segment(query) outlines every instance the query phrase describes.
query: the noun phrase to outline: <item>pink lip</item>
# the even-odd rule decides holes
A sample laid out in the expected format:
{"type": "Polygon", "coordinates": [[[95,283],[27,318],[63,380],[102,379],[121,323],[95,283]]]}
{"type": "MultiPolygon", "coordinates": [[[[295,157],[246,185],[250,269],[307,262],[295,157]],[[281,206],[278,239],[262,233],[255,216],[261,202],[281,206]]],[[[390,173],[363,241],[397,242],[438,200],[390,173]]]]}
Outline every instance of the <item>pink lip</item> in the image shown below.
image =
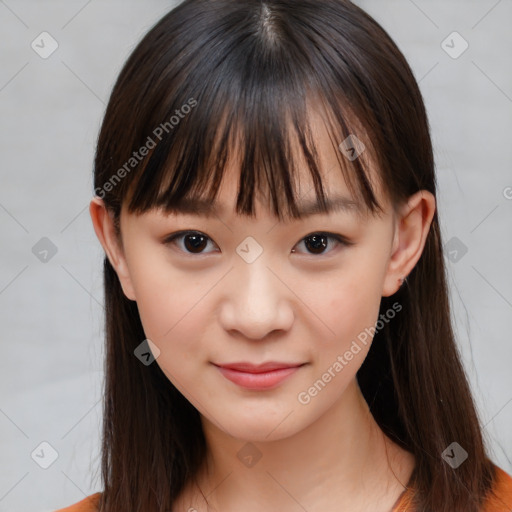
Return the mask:
{"type": "Polygon", "coordinates": [[[270,389],[276,386],[298,370],[303,364],[292,365],[284,363],[271,362],[260,365],[254,365],[250,363],[237,363],[222,365],[216,365],[221,373],[229,380],[236,384],[249,389],[270,389]]]}

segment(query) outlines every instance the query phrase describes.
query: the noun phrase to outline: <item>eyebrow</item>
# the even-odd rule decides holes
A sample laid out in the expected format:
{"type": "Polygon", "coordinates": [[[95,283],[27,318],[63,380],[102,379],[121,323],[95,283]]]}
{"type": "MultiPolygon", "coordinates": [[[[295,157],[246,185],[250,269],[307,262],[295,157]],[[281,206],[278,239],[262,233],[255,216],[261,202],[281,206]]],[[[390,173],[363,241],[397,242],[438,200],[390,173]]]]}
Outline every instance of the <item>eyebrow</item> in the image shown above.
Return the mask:
{"type": "MultiPolygon", "coordinates": [[[[354,213],[358,214],[362,212],[361,205],[355,201],[346,197],[339,195],[325,198],[325,211],[321,206],[320,201],[316,198],[309,200],[303,201],[297,205],[301,217],[308,217],[321,214],[328,214],[334,212],[354,213]]],[[[179,203],[168,209],[175,213],[187,214],[208,217],[223,215],[226,210],[225,206],[218,203],[199,198],[182,198],[179,203]]]]}

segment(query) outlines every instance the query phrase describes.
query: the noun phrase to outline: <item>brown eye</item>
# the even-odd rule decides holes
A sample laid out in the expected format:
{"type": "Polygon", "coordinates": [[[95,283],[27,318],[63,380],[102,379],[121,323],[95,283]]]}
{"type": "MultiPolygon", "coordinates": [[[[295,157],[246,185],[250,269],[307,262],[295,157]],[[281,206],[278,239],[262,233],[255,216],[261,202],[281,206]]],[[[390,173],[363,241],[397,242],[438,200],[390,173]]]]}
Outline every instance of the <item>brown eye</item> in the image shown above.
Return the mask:
{"type": "Polygon", "coordinates": [[[184,240],[184,244],[185,248],[191,252],[201,252],[207,245],[206,241],[206,237],[200,234],[188,234],[190,235],[185,235],[184,240]]]}
{"type": "MultiPolygon", "coordinates": [[[[205,249],[210,243],[216,247],[215,243],[206,234],[196,231],[181,231],[171,235],[164,240],[164,244],[177,246],[180,251],[184,253],[193,255],[208,254],[214,251],[205,251],[205,249]]],[[[347,246],[354,244],[341,235],[319,232],[313,233],[303,238],[299,244],[303,243],[306,248],[306,252],[311,255],[322,255],[330,253],[339,245],[347,246]],[[329,250],[333,244],[334,249],[329,250]]],[[[296,253],[295,247],[291,252],[296,253]]]]}
{"type": "Polygon", "coordinates": [[[306,240],[305,244],[308,250],[314,254],[318,254],[324,252],[328,245],[328,237],[321,235],[313,235],[305,239],[306,240]]]}
{"type": "MultiPolygon", "coordinates": [[[[313,233],[303,238],[299,244],[303,243],[309,254],[316,255],[321,255],[327,252],[325,250],[333,244],[329,242],[333,240],[336,242],[333,246],[342,245],[348,246],[352,244],[340,235],[319,232],[321,233],[313,233]]],[[[291,252],[296,253],[295,248],[291,252]]],[[[328,253],[333,251],[327,251],[328,253]]]]}
{"type": "Polygon", "coordinates": [[[186,231],[173,234],[164,241],[165,244],[178,245],[183,252],[193,254],[200,254],[204,253],[204,249],[208,246],[208,241],[212,241],[209,237],[202,233],[194,231],[186,231]],[[183,240],[181,244],[176,243],[179,239],[183,240]]]}

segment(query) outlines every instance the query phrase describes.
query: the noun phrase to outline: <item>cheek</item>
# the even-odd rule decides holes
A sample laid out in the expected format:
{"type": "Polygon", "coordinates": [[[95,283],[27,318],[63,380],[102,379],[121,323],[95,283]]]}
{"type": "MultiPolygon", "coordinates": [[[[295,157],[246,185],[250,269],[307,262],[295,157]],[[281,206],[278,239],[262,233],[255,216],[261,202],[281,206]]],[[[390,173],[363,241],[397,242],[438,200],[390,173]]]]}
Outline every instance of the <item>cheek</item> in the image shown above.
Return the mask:
{"type": "Polygon", "coordinates": [[[355,373],[363,361],[370,346],[372,338],[370,328],[373,328],[377,320],[380,302],[380,295],[371,292],[370,286],[352,293],[348,290],[331,298],[329,302],[329,317],[328,324],[333,332],[324,337],[325,341],[321,349],[321,357],[323,365],[329,365],[334,362],[339,355],[351,350],[355,356],[348,354],[350,360],[354,359],[356,368],[349,373],[355,373]]]}
{"type": "Polygon", "coordinates": [[[343,269],[333,274],[328,286],[323,291],[317,290],[318,301],[314,309],[323,313],[319,315],[328,327],[323,329],[322,343],[318,347],[318,356],[322,366],[327,368],[335,362],[338,356],[351,350],[352,354],[346,354],[352,362],[349,370],[345,369],[345,374],[355,374],[362,363],[369,349],[373,336],[375,324],[378,318],[381,297],[383,273],[383,262],[374,254],[366,252],[359,254],[354,253],[343,269]]]}
{"type": "Polygon", "coordinates": [[[383,278],[382,263],[362,254],[361,255],[354,253],[353,258],[347,263],[346,268],[333,275],[328,287],[319,296],[323,302],[321,309],[328,311],[330,321],[337,333],[339,329],[350,330],[357,328],[363,328],[374,324],[377,318],[380,304],[383,278]]]}
{"type": "Polygon", "coordinates": [[[145,334],[158,344],[178,349],[182,346],[193,346],[201,331],[204,314],[203,308],[204,298],[207,294],[209,287],[203,286],[190,287],[188,292],[179,288],[179,282],[167,283],[161,281],[153,286],[148,286],[145,293],[139,294],[137,303],[145,334]]]}
{"type": "Polygon", "coordinates": [[[200,340],[200,334],[202,330],[201,319],[201,313],[205,298],[213,286],[207,276],[191,279],[190,275],[173,268],[164,258],[142,259],[142,254],[134,253],[132,257],[130,273],[137,300],[137,306],[146,337],[150,339],[159,347],[162,356],[170,361],[177,360],[190,359],[200,340]],[[172,358],[166,354],[172,354],[172,358]]]}
{"type": "Polygon", "coordinates": [[[191,283],[190,278],[185,282],[178,272],[168,270],[159,272],[157,267],[150,272],[144,272],[144,279],[138,281],[136,290],[139,313],[145,334],[158,348],[160,352],[155,362],[178,390],[192,403],[201,391],[201,373],[197,372],[198,367],[208,361],[200,359],[205,353],[205,332],[207,332],[205,305],[208,301],[202,300],[211,288],[209,283],[191,283]]]}
{"type": "Polygon", "coordinates": [[[297,398],[298,402],[309,407],[308,414],[313,416],[319,414],[339,399],[355,376],[367,355],[373,338],[374,328],[378,315],[381,297],[379,293],[378,283],[380,276],[377,269],[373,275],[369,272],[356,272],[357,265],[353,265],[345,276],[343,272],[335,279],[331,279],[323,294],[317,293],[318,299],[316,305],[311,308],[322,312],[320,316],[329,329],[323,328],[322,335],[316,339],[314,363],[307,375],[297,398]]]}

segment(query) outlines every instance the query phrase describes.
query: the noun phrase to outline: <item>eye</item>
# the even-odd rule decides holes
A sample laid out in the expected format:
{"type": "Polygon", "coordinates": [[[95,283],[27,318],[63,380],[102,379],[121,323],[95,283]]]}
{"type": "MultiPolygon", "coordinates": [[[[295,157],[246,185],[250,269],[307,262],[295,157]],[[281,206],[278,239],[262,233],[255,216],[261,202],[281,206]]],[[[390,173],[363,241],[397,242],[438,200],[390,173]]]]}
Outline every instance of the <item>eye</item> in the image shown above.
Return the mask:
{"type": "Polygon", "coordinates": [[[196,231],[184,231],[173,234],[164,240],[164,244],[174,244],[181,245],[180,249],[184,252],[188,252],[192,254],[201,254],[205,246],[207,246],[207,241],[211,239],[206,235],[200,232],[196,231]],[[182,239],[184,243],[183,244],[177,244],[177,241],[182,239]]]}
{"type": "MultiPolygon", "coordinates": [[[[353,244],[353,242],[349,242],[346,238],[341,235],[331,233],[319,232],[317,233],[312,233],[301,240],[298,245],[304,243],[304,245],[311,254],[316,255],[325,253],[325,249],[332,244],[328,243],[329,240],[334,240],[338,246],[339,245],[348,246],[353,244]]],[[[296,250],[292,248],[292,253],[296,253],[296,250]]]]}
{"type": "MultiPolygon", "coordinates": [[[[181,251],[190,254],[205,254],[204,248],[207,247],[209,241],[216,246],[212,240],[206,235],[198,231],[181,231],[171,235],[164,240],[164,245],[178,245],[181,251]],[[177,243],[181,241],[184,243],[177,243]]],[[[341,235],[330,233],[319,232],[312,233],[301,240],[298,245],[303,243],[309,253],[313,255],[321,255],[325,253],[325,249],[333,244],[328,241],[334,241],[335,245],[349,246],[354,244],[341,235]]],[[[296,253],[295,247],[291,252],[296,253]]]]}

